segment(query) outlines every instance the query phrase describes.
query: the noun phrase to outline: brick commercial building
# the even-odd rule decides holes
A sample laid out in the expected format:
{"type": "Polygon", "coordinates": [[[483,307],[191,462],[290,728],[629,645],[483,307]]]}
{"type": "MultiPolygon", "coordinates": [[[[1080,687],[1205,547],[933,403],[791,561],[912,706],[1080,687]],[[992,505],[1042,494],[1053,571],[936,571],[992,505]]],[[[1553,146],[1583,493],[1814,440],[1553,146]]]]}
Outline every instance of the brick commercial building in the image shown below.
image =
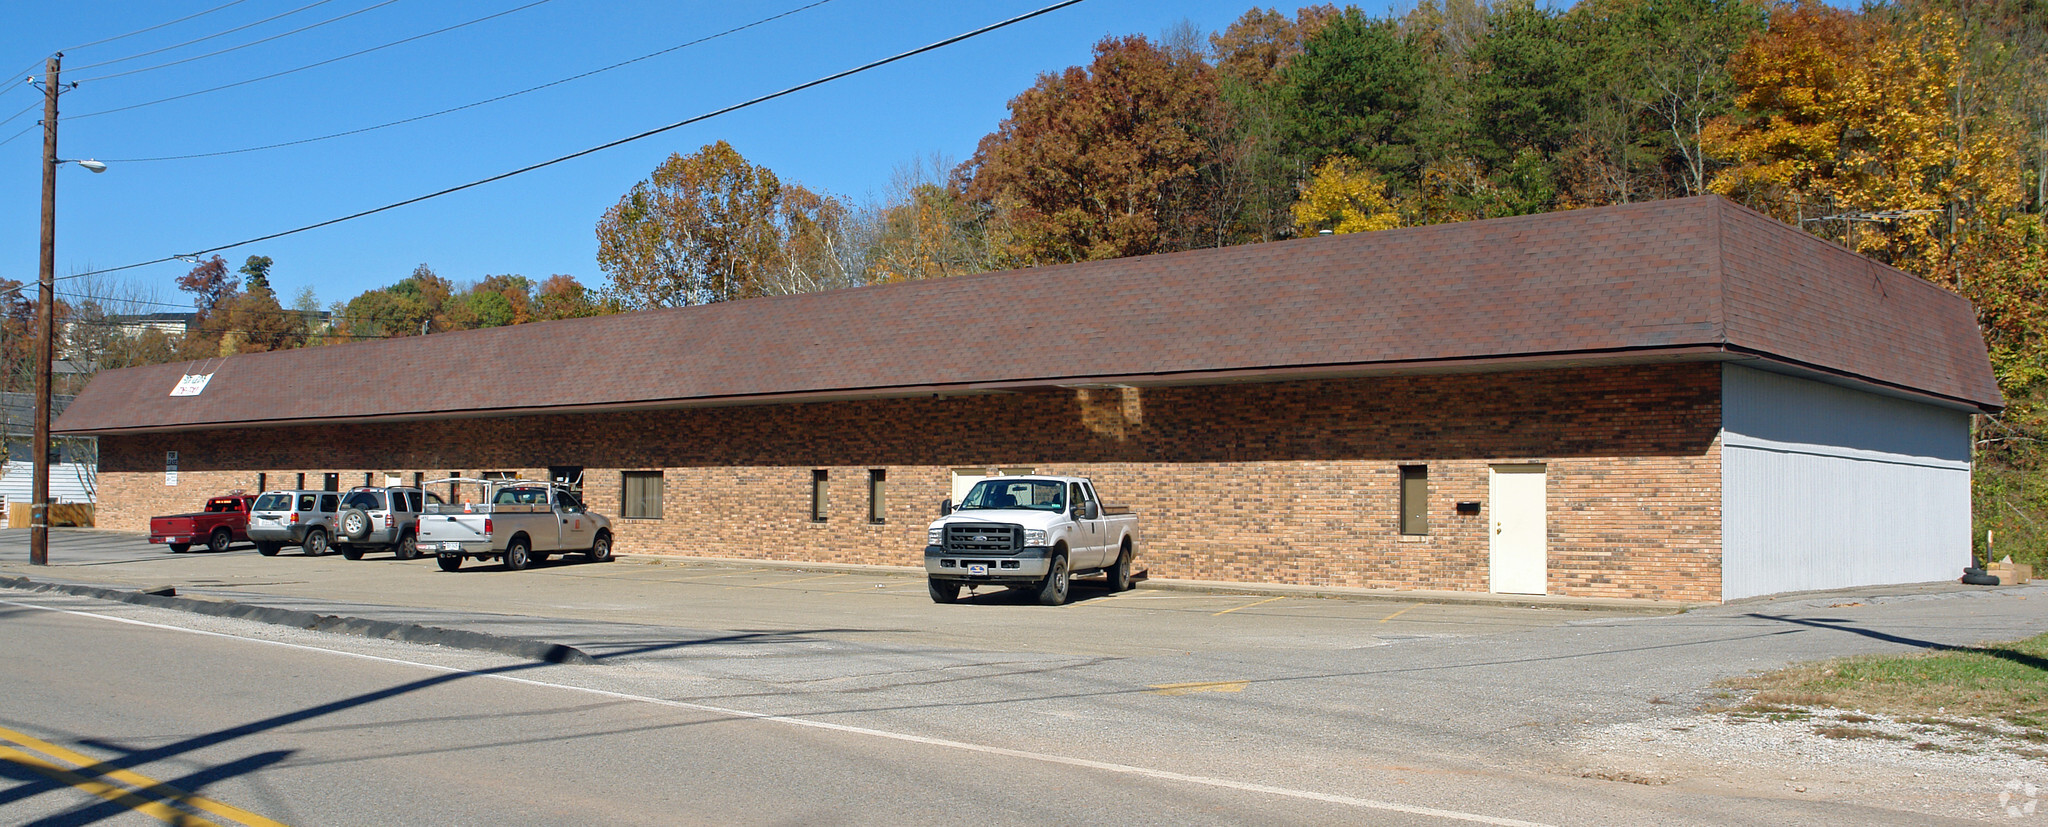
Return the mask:
{"type": "Polygon", "coordinates": [[[1969,559],[1970,415],[2002,405],[1970,304],[1950,293],[1713,196],[1562,213],[1265,244],[245,356],[102,372],[56,425],[61,432],[100,438],[100,525],[140,531],[150,513],[185,508],[220,490],[336,486],[495,472],[580,477],[591,506],[617,517],[619,550],[654,554],[916,565],[938,505],[978,475],[1015,469],[1094,476],[1106,496],[1142,514],[1139,565],[1164,578],[1716,601],[1789,590],[1955,578],[1969,559]],[[187,372],[211,375],[198,395],[169,395],[187,372]]]}

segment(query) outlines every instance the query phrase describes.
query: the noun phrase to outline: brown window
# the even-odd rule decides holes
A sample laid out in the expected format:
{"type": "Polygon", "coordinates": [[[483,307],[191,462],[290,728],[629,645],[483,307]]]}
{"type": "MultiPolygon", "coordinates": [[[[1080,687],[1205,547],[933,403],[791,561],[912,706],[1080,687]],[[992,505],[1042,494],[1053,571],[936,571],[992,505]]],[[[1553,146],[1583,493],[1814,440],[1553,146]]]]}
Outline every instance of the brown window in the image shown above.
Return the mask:
{"type": "Polygon", "coordinates": [[[885,523],[887,514],[885,494],[886,474],[885,469],[870,469],[868,476],[869,510],[869,522],[873,524],[880,524],[885,523]]]}
{"type": "Polygon", "coordinates": [[[823,522],[827,521],[828,490],[829,476],[825,469],[813,470],[811,492],[811,520],[815,522],[823,522]]]}
{"type": "Polygon", "coordinates": [[[1405,465],[1399,467],[1400,491],[1400,533],[1406,535],[1428,535],[1427,512],[1427,502],[1428,486],[1427,467],[1422,465],[1405,465]]]}
{"type": "Polygon", "coordinates": [[[306,475],[302,472],[296,474],[296,482],[294,486],[296,490],[304,490],[306,487],[306,475]]]}
{"type": "Polygon", "coordinates": [[[323,476],[323,490],[328,491],[338,491],[340,476],[338,473],[325,473],[323,476]]]}
{"type": "Polygon", "coordinates": [[[659,471],[629,471],[623,473],[623,489],[621,509],[621,516],[625,518],[648,519],[662,518],[663,473],[659,471]]]}
{"type": "Polygon", "coordinates": [[[259,473],[257,492],[261,493],[267,490],[267,473],[259,473]]]}

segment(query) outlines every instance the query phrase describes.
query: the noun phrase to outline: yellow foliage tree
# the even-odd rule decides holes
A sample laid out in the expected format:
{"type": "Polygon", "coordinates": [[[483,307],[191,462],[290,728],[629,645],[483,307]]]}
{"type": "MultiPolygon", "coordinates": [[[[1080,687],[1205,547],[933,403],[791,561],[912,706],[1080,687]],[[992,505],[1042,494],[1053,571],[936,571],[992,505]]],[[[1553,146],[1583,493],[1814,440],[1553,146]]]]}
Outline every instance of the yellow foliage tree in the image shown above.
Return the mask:
{"type": "Polygon", "coordinates": [[[1301,196],[1292,207],[1297,233],[1304,236],[1313,235],[1325,230],[1338,234],[1374,231],[1397,228],[1405,223],[1395,202],[1387,196],[1387,183],[1351,157],[1338,155],[1330,157],[1317,166],[1310,180],[1303,185],[1301,196]]]}
{"type": "Polygon", "coordinates": [[[1735,163],[1715,177],[1709,188],[1749,202],[1787,220],[1822,221],[1818,229],[1836,235],[1857,250],[1955,288],[1948,266],[1959,247],[1976,243],[2022,204],[2019,125],[2006,114],[1968,106],[1971,86],[1960,25],[1947,12],[1932,7],[1892,20],[1804,2],[1775,9],[1769,29],[1737,54],[1729,70],[1739,88],[1738,114],[1713,123],[1702,137],[1709,151],[1735,163]]]}

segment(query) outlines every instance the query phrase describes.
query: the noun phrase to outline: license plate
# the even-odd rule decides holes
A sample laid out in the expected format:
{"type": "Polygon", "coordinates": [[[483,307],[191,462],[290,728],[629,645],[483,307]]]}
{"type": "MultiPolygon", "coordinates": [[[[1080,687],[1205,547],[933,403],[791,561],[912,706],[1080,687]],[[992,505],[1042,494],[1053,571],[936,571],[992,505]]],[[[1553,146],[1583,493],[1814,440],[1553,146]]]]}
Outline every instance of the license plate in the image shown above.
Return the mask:
{"type": "Polygon", "coordinates": [[[968,573],[971,575],[988,575],[988,566],[984,564],[970,564],[968,567],[968,573]]]}
{"type": "Polygon", "coordinates": [[[459,542],[445,542],[440,545],[440,550],[452,552],[462,550],[462,544],[459,542]]]}

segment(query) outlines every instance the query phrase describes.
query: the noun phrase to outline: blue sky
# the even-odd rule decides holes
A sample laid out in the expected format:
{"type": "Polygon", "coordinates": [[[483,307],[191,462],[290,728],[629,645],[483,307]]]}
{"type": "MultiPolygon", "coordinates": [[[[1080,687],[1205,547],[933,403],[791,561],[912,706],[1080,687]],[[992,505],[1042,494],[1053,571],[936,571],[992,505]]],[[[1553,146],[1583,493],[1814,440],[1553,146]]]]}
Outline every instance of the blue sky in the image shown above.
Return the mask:
{"type": "MultiPolygon", "coordinates": [[[[575,75],[805,6],[813,0],[666,3],[649,0],[552,0],[481,23],[291,75],[123,112],[97,113],[277,72],[526,5],[533,0],[335,0],[216,39],[110,65],[91,65],[171,46],[306,6],[316,0],[253,0],[116,42],[70,48],[221,6],[228,1],[11,3],[0,35],[1,117],[38,107],[0,126],[3,140],[40,118],[39,92],[22,82],[53,50],[66,49],[64,79],[82,84],[60,97],[60,157],[108,159],[103,175],[68,165],[59,171],[57,275],[127,265],[298,227],[490,176],[710,111],[1041,7],[1039,0],[916,3],[897,0],[833,0],[774,22],[576,82],[421,122],[292,147],[202,159],[148,162],[121,160],[215,152],[303,139],[434,112],[575,75]],[[229,53],[122,77],[102,77],[223,49],[360,10],[354,17],[229,53]]],[[[721,139],[785,179],[858,201],[882,197],[896,168],[935,154],[960,162],[1005,114],[1005,103],[1044,73],[1087,61],[1091,45],[1106,35],[1159,34],[1184,21],[1212,33],[1253,7],[1242,0],[1085,0],[1080,4],[970,41],[752,108],[511,179],[365,219],[219,253],[235,266],[254,253],[274,258],[273,283],[285,303],[310,284],[323,306],[399,280],[422,262],[457,282],[505,272],[539,278],[565,272],[594,287],[606,282],[595,261],[595,225],[604,210],[666,157],[721,139]]],[[[0,276],[32,283],[37,265],[40,128],[0,147],[0,276]]],[[[173,284],[191,265],[173,262],[97,277],[100,292],[141,291],[162,302],[190,305],[173,284]]],[[[82,281],[60,282],[60,293],[79,291],[82,281]]]]}

